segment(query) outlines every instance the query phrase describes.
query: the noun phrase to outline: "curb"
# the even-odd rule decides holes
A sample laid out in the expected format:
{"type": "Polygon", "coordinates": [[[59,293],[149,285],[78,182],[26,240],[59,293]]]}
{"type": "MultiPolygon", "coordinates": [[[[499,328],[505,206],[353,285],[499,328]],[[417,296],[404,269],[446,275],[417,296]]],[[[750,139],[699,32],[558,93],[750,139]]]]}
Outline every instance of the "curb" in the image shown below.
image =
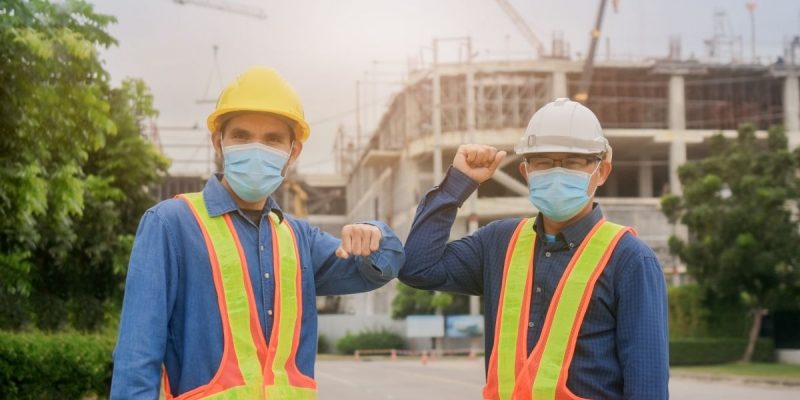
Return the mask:
{"type": "Polygon", "coordinates": [[[720,374],[701,374],[681,372],[670,372],[670,378],[685,378],[706,381],[722,381],[733,382],[748,385],[758,385],[779,386],[800,388],[800,379],[787,379],[763,377],[720,374]]]}

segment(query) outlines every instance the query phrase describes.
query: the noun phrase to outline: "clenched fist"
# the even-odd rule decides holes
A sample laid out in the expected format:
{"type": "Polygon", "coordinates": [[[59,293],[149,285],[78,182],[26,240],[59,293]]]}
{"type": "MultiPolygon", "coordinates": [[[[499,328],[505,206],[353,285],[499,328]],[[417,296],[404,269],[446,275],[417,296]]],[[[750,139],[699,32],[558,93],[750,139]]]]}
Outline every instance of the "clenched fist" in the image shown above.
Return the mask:
{"type": "Polygon", "coordinates": [[[506,155],[506,151],[499,151],[494,147],[485,145],[469,144],[459,146],[453,162],[453,166],[479,184],[491,178],[501,161],[506,155]]]}
{"type": "Polygon", "coordinates": [[[352,224],[343,226],[341,235],[342,243],[336,251],[336,256],[344,259],[348,258],[352,255],[357,256],[367,256],[379,249],[380,240],[382,236],[380,229],[375,226],[367,224],[352,224]]]}

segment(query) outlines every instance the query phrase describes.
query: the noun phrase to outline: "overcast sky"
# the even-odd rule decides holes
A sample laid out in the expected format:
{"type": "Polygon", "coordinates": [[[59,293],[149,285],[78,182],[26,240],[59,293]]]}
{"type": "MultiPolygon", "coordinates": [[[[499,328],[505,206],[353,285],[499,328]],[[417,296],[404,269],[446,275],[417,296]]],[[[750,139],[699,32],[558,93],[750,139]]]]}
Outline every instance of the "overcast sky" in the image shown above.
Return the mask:
{"type": "MultiPolygon", "coordinates": [[[[274,67],[294,86],[303,101],[312,132],[299,161],[301,172],[328,172],[333,170],[332,144],[337,127],[342,124],[349,133],[355,133],[355,80],[379,80],[379,84],[365,85],[361,93],[363,104],[376,104],[362,112],[362,126],[374,127],[389,96],[400,87],[391,83],[404,77],[409,61],[429,60],[432,38],[471,36],[480,59],[519,58],[533,53],[530,46],[494,0],[356,0],[346,1],[298,0],[286,1],[222,0],[261,8],[269,17],[258,19],[193,5],[180,5],[171,0],[94,0],[97,11],[115,16],[119,20],[109,31],[120,43],[102,54],[115,84],[126,77],[143,78],[154,93],[163,142],[176,158],[204,158],[207,150],[187,149],[179,153],[171,145],[177,143],[206,144],[205,118],[212,111],[213,103],[197,103],[200,98],[215,98],[224,85],[250,65],[260,64],[274,67]],[[211,46],[219,45],[219,68],[224,84],[218,79],[211,46]],[[199,130],[178,131],[169,127],[190,127],[198,124],[199,130]]],[[[713,35],[713,11],[727,11],[730,33],[742,36],[744,57],[750,58],[750,23],[744,0],[621,0],[618,12],[607,10],[598,58],[606,57],[605,38],[610,38],[612,57],[619,58],[666,55],[670,35],[681,36],[683,55],[704,56],[703,40],[713,35]]],[[[598,0],[509,0],[548,48],[554,31],[562,31],[574,54],[586,52],[590,30],[597,12],[598,0]]],[[[784,41],[800,32],[800,3],[796,0],[758,0],[755,15],[757,53],[764,60],[773,60],[782,53],[784,41]]]]}

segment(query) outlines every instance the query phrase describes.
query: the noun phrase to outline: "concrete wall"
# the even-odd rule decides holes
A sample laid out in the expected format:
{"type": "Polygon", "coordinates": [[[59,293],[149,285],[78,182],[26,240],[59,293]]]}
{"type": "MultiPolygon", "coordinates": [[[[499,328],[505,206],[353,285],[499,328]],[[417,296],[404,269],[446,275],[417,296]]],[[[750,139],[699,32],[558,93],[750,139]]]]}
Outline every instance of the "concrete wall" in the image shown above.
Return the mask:
{"type": "Polygon", "coordinates": [[[405,320],[393,320],[387,315],[373,315],[369,316],[361,315],[331,314],[318,315],[319,334],[326,336],[329,340],[331,344],[335,346],[335,343],[349,332],[355,334],[367,330],[378,330],[385,328],[401,335],[405,336],[405,320]]]}

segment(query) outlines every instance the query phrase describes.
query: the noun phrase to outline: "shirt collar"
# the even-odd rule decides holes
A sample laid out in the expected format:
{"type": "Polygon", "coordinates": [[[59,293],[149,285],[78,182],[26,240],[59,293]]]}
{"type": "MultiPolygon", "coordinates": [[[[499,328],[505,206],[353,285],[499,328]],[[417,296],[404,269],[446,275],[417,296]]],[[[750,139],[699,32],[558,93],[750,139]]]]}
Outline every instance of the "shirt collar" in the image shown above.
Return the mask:
{"type": "MultiPolygon", "coordinates": [[[[221,181],[223,174],[214,174],[207,182],[202,192],[207,209],[210,217],[216,217],[231,212],[240,210],[238,206],[231,195],[222,184],[221,181]]],[[[270,211],[275,212],[281,222],[284,217],[283,213],[278,204],[269,196],[263,211],[265,214],[270,211]]]]}
{"type": "MultiPolygon", "coordinates": [[[[557,235],[557,238],[563,238],[564,242],[577,244],[582,242],[592,229],[603,217],[603,213],[599,204],[595,202],[591,212],[582,218],[566,227],[557,235]]],[[[538,237],[543,239],[545,236],[542,212],[537,215],[534,227],[538,237]]]]}

